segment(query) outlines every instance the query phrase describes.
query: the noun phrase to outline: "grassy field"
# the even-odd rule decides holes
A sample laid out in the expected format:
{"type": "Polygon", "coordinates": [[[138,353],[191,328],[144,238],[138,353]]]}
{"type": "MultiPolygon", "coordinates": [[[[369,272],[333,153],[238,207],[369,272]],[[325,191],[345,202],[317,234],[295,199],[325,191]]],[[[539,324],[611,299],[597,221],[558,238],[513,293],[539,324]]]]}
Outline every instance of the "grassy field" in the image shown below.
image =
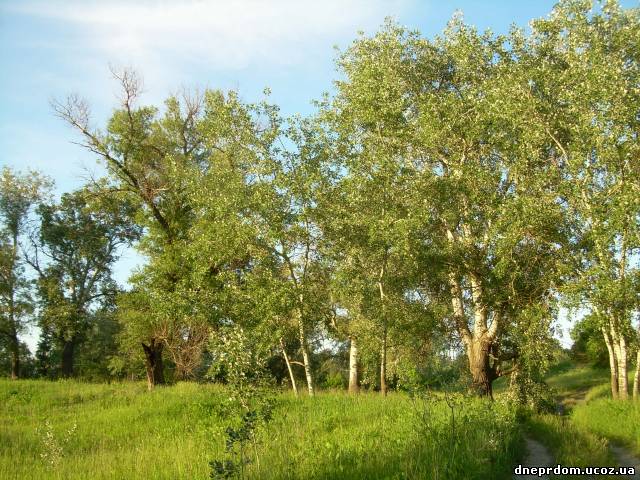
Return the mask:
{"type": "MultiPolygon", "coordinates": [[[[608,370],[595,368],[587,366],[578,366],[566,364],[549,377],[547,381],[557,392],[559,397],[570,410],[570,417],[573,425],[579,430],[592,433],[627,446],[637,454],[640,454],[640,403],[630,400],[626,402],[611,400],[608,370]]],[[[629,375],[629,391],[631,391],[631,382],[634,370],[630,368],[629,375]]]]}
{"type": "MultiPolygon", "coordinates": [[[[101,385],[72,382],[18,381],[1,380],[0,388],[0,479],[203,479],[209,476],[209,460],[223,457],[225,428],[230,423],[225,390],[220,386],[183,383],[146,392],[143,384],[121,384],[101,385]]],[[[322,393],[316,398],[296,399],[287,394],[279,394],[273,420],[260,435],[259,460],[249,467],[248,478],[279,479],[381,478],[400,479],[510,478],[512,466],[522,454],[520,430],[513,411],[501,404],[465,399],[453,406],[454,419],[449,405],[442,400],[412,400],[407,395],[393,394],[384,399],[370,393],[351,398],[341,393],[322,393]]]]}
{"type": "Polygon", "coordinates": [[[558,463],[575,466],[602,465],[615,465],[614,460],[608,446],[610,441],[623,444],[636,453],[640,455],[640,403],[631,401],[625,402],[611,400],[608,370],[595,368],[585,365],[576,365],[570,362],[564,362],[554,367],[546,381],[554,390],[567,412],[567,416],[561,417],[554,415],[533,415],[527,423],[529,431],[552,451],[558,463]]]}
{"type": "Polygon", "coordinates": [[[577,405],[572,412],[572,420],[578,427],[583,428],[621,444],[625,445],[637,455],[640,455],[640,402],[629,401],[625,402],[613,401],[607,398],[597,398],[584,404],[577,405]]]}
{"type": "Polygon", "coordinates": [[[549,414],[538,414],[532,416],[527,422],[528,431],[535,438],[542,442],[548,449],[554,458],[555,463],[567,466],[581,467],[594,466],[615,466],[615,461],[609,449],[607,440],[601,436],[591,432],[588,428],[576,425],[570,418],[549,414]]]}
{"type": "Polygon", "coordinates": [[[607,369],[595,368],[588,365],[580,365],[567,361],[559,364],[553,367],[546,381],[556,394],[565,407],[570,409],[585,399],[589,399],[592,394],[590,393],[593,389],[602,392],[608,393],[609,377],[609,372],[607,369]]]}

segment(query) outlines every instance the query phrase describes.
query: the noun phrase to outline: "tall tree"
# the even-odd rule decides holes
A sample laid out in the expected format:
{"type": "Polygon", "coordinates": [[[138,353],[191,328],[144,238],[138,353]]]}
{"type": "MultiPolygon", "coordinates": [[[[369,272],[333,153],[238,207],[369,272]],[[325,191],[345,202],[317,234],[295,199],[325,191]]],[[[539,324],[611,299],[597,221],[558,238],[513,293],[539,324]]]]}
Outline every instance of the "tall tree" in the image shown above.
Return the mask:
{"type": "Polygon", "coordinates": [[[546,104],[555,106],[553,110],[542,110],[541,114],[562,156],[567,187],[565,197],[577,221],[576,280],[568,292],[597,319],[609,354],[612,397],[628,398],[628,363],[629,339],[633,336],[631,320],[640,305],[637,279],[640,274],[634,256],[640,246],[640,167],[638,162],[640,122],[637,111],[640,95],[637,87],[640,76],[640,58],[637,47],[640,37],[640,15],[637,9],[623,10],[616,1],[597,2],[566,2],[559,3],[550,18],[535,22],[532,47],[543,61],[538,64],[547,86],[546,104]]]}
{"type": "MultiPolygon", "coordinates": [[[[398,29],[390,24],[374,39],[361,38],[340,58],[338,64],[346,75],[346,81],[337,82],[338,94],[325,106],[322,116],[334,134],[331,138],[336,181],[326,196],[327,213],[325,228],[332,241],[338,267],[349,279],[344,285],[352,292],[341,298],[351,297],[356,302],[349,302],[353,318],[367,318],[377,331],[379,358],[379,383],[381,394],[386,395],[389,336],[397,319],[393,314],[405,301],[404,292],[412,287],[406,283],[408,223],[410,215],[407,192],[412,181],[409,135],[411,130],[411,119],[404,114],[410,106],[410,99],[406,97],[406,56],[405,45],[397,41],[398,29]]],[[[355,330],[351,335],[352,345],[358,340],[355,330]]]]}
{"type": "Polygon", "coordinates": [[[137,205],[136,221],[145,230],[139,249],[149,261],[131,278],[133,296],[123,295],[123,331],[121,337],[128,350],[142,346],[150,388],[164,381],[162,356],[168,352],[176,365],[178,374],[187,376],[204,345],[210,329],[222,321],[229,321],[229,284],[233,282],[235,272],[244,270],[248,261],[246,248],[250,243],[233,228],[247,222],[242,217],[246,184],[256,175],[247,169],[256,163],[270,137],[270,126],[263,130],[257,121],[255,109],[243,103],[234,92],[225,93],[210,89],[201,94],[185,94],[168,98],[162,113],[155,107],[139,107],[137,102],[141,89],[140,79],[132,72],[116,74],[123,91],[121,106],[113,115],[105,132],[89,127],[88,106],[74,96],[56,106],[57,113],[81,133],[86,148],[100,156],[107,165],[110,183],[104,194],[118,194],[137,205]]]}
{"type": "MultiPolygon", "coordinates": [[[[216,145],[205,146],[197,125],[203,110],[202,96],[198,94],[169,97],[165,104],[166,108],[163,116],[158,119],[158,108],[137,105],[142,89],[142,81],[134,71],[112,72],[122,89],[121,103],[110,119],[105,131],[91,127],[88,103],[75,96],[69,96],[65,102],[55,102],[54,107],[57,114],[81,134],[83,146],[100,157],[108,171],[108,185],[103,185],[102,193],[131,203],[137,207],[136,221],[145,233],[139,249],[152,260],[136,278],[146,283],[137,290],[139,295],[148,294],[147,303],[154,307],[154,298],[163,298],[162,292],[154,297],[148,287],[155,285],[167,293],[176,292],[176,286],[186,274],[181,259],[181,252],[185,245],[188,228],[192,215],[186,194],[186,177],[183,172],[199,166],[206,168],[206,150],[216,145]],[[146,282],[145,277],[151,278],[155,283],[146,282]]],[[[142,347],[148,364],[157,375],[148,377],[161,383],[163,377],[161,371],[164,340],[158,336],[163,329],[152,323],[145,323],[149,328],[138,340],[138,348],[142,347]]]]}
{"type": "MultiPolygon", "coordinates": [[[[531,88],[517,56],[522,34],[515,31],[509,39],[479,33],[455,17],[443,36],[431,42],[390,23],[373,38],[360,38],[344,55],[341,65],[347,80],[338,83],[339,93],[357,91],[341,108],[355,116],[353,130],[371,136],[400,159],[395,162],[409,186],[402,189],[402,183],[388,193],[391,202],[407,198],[405,220],[395,212],[391,218],[412,231],[406,238],[422,237],[407,254],[430,262],[422,265],[425,297],[437,298],[446,286],[451,307],[450,318],[465,348],[474,389],[481,395],[491,395],[492,380],[510,371],[503,365],[518,353],[507,350],[504,340],[513,326],[522,320],[527,306],[549,302],[558,274],[559,251],[565,241],[564,213],[557,201],[558,172],[553,160],[560,155],[550,147],[552,140],[530,127],[530,118],[523,107],[522,92],[531,88]]],[[[384,170],[383,164],[370,174],[379,176],[384,170]]],[[[374,157],[380,163],[385,156],[384,150],[374,157]]],[[[388,226],[380,226],[380,231],[393,232],[388,226]]]]}
{"type": "Polygon", "coordinates": [[[263,186],[259,191],[255,210],[256,246],[269,256],[272,267],[270,281],[273,288],[278,290],[286,302],[280,305],[286,309],[281,315],[289,320],[296,330],[309,395],[313,396],[316,388],[312,363],[312,349],[311,340],[322,322],[329,315],[330,303],[327,295],[328,277],[321,250],[322,232],[318,222],[318,192],[323,188],[324,180],[320,167],[325,151],[323,142],[318,139],[323,135],[316,122],[293,119],[286,131],[280,134],[285,137],[291,147],[274,150],[270,156],[272,160],[265,171],[263,186]]]}
{"type": "Polygon", "coordinates": [[[50,180],[35,172],[20,174],[4,166],[0,178],[0,217],[2,221],[2,228],[0,232],[0,335],[11,353],[11,378],[18,378],[20,374],[20,349],[19,334],[25,329],[30,313],[34,310],[30,294],[30,282],[26,276],[19,244],[31,207],[42,199],[51,186],[50,180]]]}

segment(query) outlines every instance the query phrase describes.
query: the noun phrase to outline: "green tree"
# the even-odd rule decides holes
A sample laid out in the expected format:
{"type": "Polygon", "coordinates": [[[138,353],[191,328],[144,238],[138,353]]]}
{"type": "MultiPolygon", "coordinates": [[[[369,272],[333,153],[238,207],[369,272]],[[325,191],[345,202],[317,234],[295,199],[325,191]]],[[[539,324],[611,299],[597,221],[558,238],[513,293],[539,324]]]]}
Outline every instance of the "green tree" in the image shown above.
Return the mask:
{"type": "Polygon", "coordinates": [[[256,174],[252,170],[270,137],[270,127],[262,130],[254,108],[241,102],[233,91],[227,94],[210,89],[201,94],[185,94],[168,98],[162,115],[156,107],[136,105],[142,87],[139,79],[132,71],[116,75],[123,91],[121,107],[114,112],[104,133],[90,127],[86,103],[74,97],[56,105],[57,113],[81,133],[86,148],[100,156],[107,167],[109,184],[102,193],[131,201],[136,207],[136,221],[145,231],[138,248],[148,261],[131,279],[132,293],[121,296],[122,348],[131,354],[142,346],[150,389],[157,383],[164,383],[162,355],[169,352],[178,376],[190,376],[204,348],[210,330],[221,322],[238,321],[232,305],[239,306],[233,299],[237,277],[248,266],[246,231],[246,187],[256,174]]]}
{"type": "MultiPolygon", "coordinates": [[[[166,303],[159,305],[154,301],[176,294],[176,286],[187,274],[182,258],[189,226],[193,216],[187,197],[185,172],[204,164],[207,149],[196,125],[203,111],[202,97],[196,94],[170,97],[165,103],[166,109],[162,117],[158,119],[158,108],[136,105],[142,87],[140,78],[133,71],[113,72],[122,89],[121,103],[110,119],[105,132],[90,126],[89,107],[83,100],[75,96],[68,97],[66,101],[54,103],[55,112],[81,134],[83,146],[97,155],[103,161],[108,173],[107,183],[101,186],[102,195],[111,197],[116,201],[132,203],[136,211],[134,218],[145,234],[139,246],[140,251],[149,257],[150,262],[131,279],[137,295],[147,295],[146,300],[134,304],[147,304],[161,315],[166,303]]],[[[150,386],[164,382],[162,355],[165,340],[159,336],[164,330],[157,317],[152,315],[158,321],[142,323],[148,327],[143,333],[137,324],[130,330],[138,332],[137,345],[142,347],[147,365],[150,386]]]]}
{"type": "Polygon", "coordinates": [[[111,276],[113,263],[119,258],[123,248],[137,239],[139,231],[131,222],[131,209],[127,205],[110,202],[108,198],[98,197],[89,188],[71,193],[63,194],[59,204],[41,205],[38,210],[40,225],[38,237],[29,261],[39,274],[38,289],[41,305],[39,319],[41,327],[54,337],[61,351],[61,374],[66,377],[73,375],[74,359],[79,344],[83,342],[98,308],[112,300],[117,292],[117,287],[111,276]]]}
{"type": "Polygon", "coordinates": [[[280,129],[278,133],[289,144],[288,148],[272,149],[261,186],[256,192],[254,214],[255,244],[259,251],[257,256],[267,268],[263,269],[264,285],[276,293],[281,299],[271,303],[271,316],[280,318],[282,323],[273,325],[281,335],[288,336],[288,332],[295,331],[300,350],[309,395],[314,395],[315,385],[312,357],[313,348],[312,340],[330,313],[330,301],[328,297],[328,270],[322,254],[323,233],[319,221],[317,198],[324,184],[321,166],[325,152],[323,143],[319,138],[322,134],[316,122],[292,118],[287,127],[280,129]]]}
{"type": "MultiPolygon", "coordinates": [[[[559,262],[566,239],[564,211],[557,201],[556,187],[559,177],[554,161],[561,155],[550,148],[551,139],[531,125],[530,111],[534,103],[522,94],[531,88],[526,74],[529,64],[518,62],[518,49],[522,49],[522,33],[514,31],[509,38],[479,33],[455,17],[443,35],[432,42],[390,23],[372,38],[361,38],[342,56],[341,65],[347,79],[338,83],[338,94],[348,99],[340,108],[352,115],[352,129],[386,147],[374,157],[382,165],[373,170],[377,175],[384,173],[383,161],[390,152],[397,157],[391,168],[402,173],[401,180],[388,191],[387,203],[381,198],[377,203],[387,208],[395,202],[406,201],[402,214],[392,213],[389,223],[405,234],[405,244],[415,247],[397,252],[422,261],[422,280],[413,288],[422,291],[425,298],[435,301],[446,294],[452,308],[444,323],[451,322],[465,349],[475,391],[490,396],[492,380],[510,371],[505,365],[519,353],[502,342],[517,323],[527,321],[522,313],[530,306],[552,302],[552,290],[559,278],[559,262]]],[[[375,227],[377,231],[393,235],[394,228],[384,224],[375,227]]]]}
{"type": "Polygon", "coordinates": [[[637,46],[640,39],[640,16],[637,9],[623,10],[617,2],[566,1],[559,4],[549,18],[535,22],[532,47],[543,61],[539,63],[539,75],[544,76],[548,91],[546,105],[554,108],[540,113],[560,152],[566,184],[564,196],[576,220],[575,281],[567,291],[575,304],[586,307],[598,322],[609,356],[612,396],[624,399],[628,396],[627,378],[629,339],[633,336],[631,321],[633,314],[638,311],[638,264],[633,258],[640,244],[640,214],[638,147],[639,118],[637,114],[640,92],[637,87],[640,70],[637,46]]]}
{"type": "Polygon", "coordinates": [[[4,166],[0,178],[0,218],[2,222],[0,233],[0,335],[4,344],[11,353],[11,378],[18,378],[20,374],[20,346],[19,335],[24,331],[33,309],[33,303],[30,292],[31,283],[28,279],[24,267],[24,259],[21,253],[20,240],[25,231],[25,226],[32,206],[43,199],[51,184],[50,180],[35,172],[20,174],[4,166]]]}

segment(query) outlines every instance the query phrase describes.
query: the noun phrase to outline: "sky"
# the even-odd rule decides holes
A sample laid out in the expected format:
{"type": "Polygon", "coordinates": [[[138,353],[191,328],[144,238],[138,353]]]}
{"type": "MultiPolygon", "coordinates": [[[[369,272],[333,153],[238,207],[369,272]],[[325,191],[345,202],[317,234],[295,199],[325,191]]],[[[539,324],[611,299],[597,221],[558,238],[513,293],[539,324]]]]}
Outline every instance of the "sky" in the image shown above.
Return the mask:
{"type": "MultiPolygon", "coordinates": [[[[37,168],[54,179],[58,193],[80,187],[90,175],[99,175],[102,170],[94,156],[74,143],[79,139],[71,129],[53,114],[50,102],[73,93],[85,98],[91,106],[93,126],[103,126],[117,102],[117,86],[109,69],[134,68],[144,79],[143,103],[158,105],[170,94],[187,87],[235,89],[245,101],[260,99],[265,86],[272,90],[271,99],[281,107],[284,114],[307,114],[313,111],[311,102],[329,89],[337,76],[334,66],[336,47],[344,49],[355,39],[358,31],[374,33],[387,16],[429,37],[441,32],[454,12],[461,10],[467,23],[499,33],[506,32],[511,24],[525,27],[531,19],[547,15],[555,2],[546,0],[515,1],[511,0],[422,0],[184,0],[180,1],[0,0],[0,166],[7,165],[20,170],[37,168]]],[[[140,258],[130,250],[117,265],[116,278],[123,285],[140,258]]],[[[33,332],[26,340],[32,345],[38,332],[33,332]]],[[[637,2],[622,1],[623,6],[637,6],[637,2]]]]}

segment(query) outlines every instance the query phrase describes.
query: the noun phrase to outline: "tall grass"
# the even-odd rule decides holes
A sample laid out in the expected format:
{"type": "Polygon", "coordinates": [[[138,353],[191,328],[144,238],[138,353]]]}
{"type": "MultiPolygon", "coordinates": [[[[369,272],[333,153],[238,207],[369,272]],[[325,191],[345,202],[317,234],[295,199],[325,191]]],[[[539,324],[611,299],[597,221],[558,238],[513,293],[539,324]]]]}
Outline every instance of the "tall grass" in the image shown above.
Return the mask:
{"type": "Polygon", "coordinates": [[[556,454],[560,463],[579,465],[595,465],[612,460],[607,444],[611,441],[623,443],[640,455],[640,402],[626,401],[615,401],[611,399],[608,370],[566,363],[557,368],[547,379],[547,383],[553,388],[568,409],[568,417],[542,416],[535,416],[530,423],[534,431],[556,454]]]}
{"type": "Polygon", "coordinates": [[[583,404],[577,405],[572,412],[572,419],[575,424],[583,428],[587,428],[596,433],[623,444],[633,450],[636,454],[640,456],[640,401],[616,401],[606,398],[597,398],[583,404]]]}
{"type": "Polygon", "coordinates": [[[608,441],[584,428],[575,424],[567,417],[549,414],[539,414],[531,417],[527,423],[532,435],[540,441],[548,448],[556,463],[566,466],[580,467],[595,466],[615,466],[615,462],[608,448],[608,441]]]}
{"type": "Polygon", "coordinates": [[[568,362],[566,362],[551,372],[547,380],[548,385],[554,389],[560,397],[575,396],[577,395],[584,396],[588,390],[594,387],[608,382],[610,372],[606,369],[596,368],[586,365],[574,365],[568,362]]]}
{"type": "MultiPolygon", "coordinates": [[[[224,430],[229,420],[225,389],[219,386],[184,383],[147,393],[143,384],[92,385],[73,382],[24,381],[12,382],[2,380],[0,386],[0,479],[208,479],[210,459],[224,457],[224,430]],[[60,459],[53,465],[40,455],[47,452],[47,422],[53,442],[60,446],[60,459]]],[[[522,452],[519,430],[513,411],[504,405],[465,398],[451,408],[444,400],[416,401],[403,394],[394,394],[385,399],[367,393],[354,398],[338,393],[324,393],[313,399],[280,395],[273,420],[260,435],[259,461],[249,466],[249,477],[263,479],[404,478],[437,479],[510,478],[512,466],[522,452]]]]}

